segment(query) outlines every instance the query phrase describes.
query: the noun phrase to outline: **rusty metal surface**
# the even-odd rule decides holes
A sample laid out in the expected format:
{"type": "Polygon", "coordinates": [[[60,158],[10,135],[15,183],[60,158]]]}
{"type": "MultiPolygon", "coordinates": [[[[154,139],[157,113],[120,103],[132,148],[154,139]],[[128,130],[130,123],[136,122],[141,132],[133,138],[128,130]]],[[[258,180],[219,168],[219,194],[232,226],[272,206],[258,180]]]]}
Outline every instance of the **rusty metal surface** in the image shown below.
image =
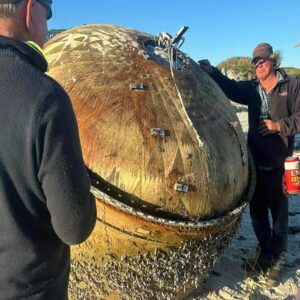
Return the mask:
{"type": "Polygon", "coordinates": [[[171,72],[170,66],[165,59],[160,61],[158,54],[154,57],[148,45],[154,42],[154,38],[150,35],[126,28],[106,25],[91,25],[72,29],[62,33],[49,41],[45,50],[50,67],[49,74],[61,83],[70,95],[78,121],[84,159],[90,169],[112,185],[167,212],[204,219],[222,214],[236,206],[248,183],[247,150],[242,131],[234,111],[224,95],[210,77],[199,69],[192,59],[186,70],[171,72]],[[154,128],[169,130],[169,136],[153,136],[150,131],[154,128]],[[184,184],[190,187],[188,193],[181,193],[173,189],[176,183],[184,184]],[[130,85],[143,83],[144,89],[131,89],[130,85]],[[145,60],[145,55],[149,52],[150,59],[145,60]]]}
{"type": "Polygon", "coordinates": [[[50,66],[49,75],[59,81],[70,95],[78,123],[84,159],[93,185],[92,190],[97,199],[97,221],[95,229],[90,238],[83,244],[72,248],[72,269],[70,287],[70,299],[181,299],[200,284],[231,241],[238,226],[243,209],[252,196],[255,182],[255,175],[252,160],[248,160],[248,152],[241,128],[233,108],[214,81],[191,60],[179,52],[182,60],[171,61],[174,55],[155,45],[155,37],[131,29],[109,25],[89,25],[71,29],[60,34],[49,41],[45,50],[50,66]]]}
{"type": "Polygon", "coordinates": [[[202,222],[186,222],[170,220],[147,215],[141,212],[117,203],[116,200],[93,188],[93,192],[97,198],[98,221],[94,232],[87,242],[72,249],[72,270],[70,284],[71,299],[114,299],[118,300],[125,299],[183,299],[201,285],[204,279],[230,243],[240,223],[240,218],[245,205],[252,197],[255,185],[255,172],[253,162],[250,156],[249,164],[250,168],[250,180],[242,203],[235,209],[222,217],[202,222]]]}

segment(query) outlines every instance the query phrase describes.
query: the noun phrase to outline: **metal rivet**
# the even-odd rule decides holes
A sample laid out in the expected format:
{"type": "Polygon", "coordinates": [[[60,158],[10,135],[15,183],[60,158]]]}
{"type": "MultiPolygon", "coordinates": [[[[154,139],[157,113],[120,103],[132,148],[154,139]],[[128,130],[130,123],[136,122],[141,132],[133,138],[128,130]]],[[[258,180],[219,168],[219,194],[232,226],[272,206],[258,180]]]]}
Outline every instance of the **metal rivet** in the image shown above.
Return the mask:
{"type": "Polygon", "coordinates": [[[159,128],[152,128],[151,131],[151,135],[155,137],[162,136],[160,137],[168,136],[170,135],[170,131],[168,130],[163,129],[159,128]]]}
{"type": "Polygon", "coordinates": [[[176,183],[174,187],[176,191],[181,192],[187,193],[189,190],[189,185],[181,183],[176,183]]]}

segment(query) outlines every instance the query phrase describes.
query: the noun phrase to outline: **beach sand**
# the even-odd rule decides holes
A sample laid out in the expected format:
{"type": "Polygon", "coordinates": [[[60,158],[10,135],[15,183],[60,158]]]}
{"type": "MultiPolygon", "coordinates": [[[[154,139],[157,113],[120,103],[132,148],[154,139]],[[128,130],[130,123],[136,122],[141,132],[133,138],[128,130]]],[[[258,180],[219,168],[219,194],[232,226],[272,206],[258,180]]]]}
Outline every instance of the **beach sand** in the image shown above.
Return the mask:
{"type": "MultiPolygon", "coordinates": [[[[300,196],[294,196],[289,198],[289,241],[287,262],[285,266],[282,281],[277,287],[273,288],[267,286],[264,277],[254,273],[248,273],[242,268],[243,258],[251,258],[255,256],[255,250],[257,243],[251,224],[249,213],[249,207],[247,207],[243,215],[240,228],[230,246],[225,253],[223,257],[206,279],[202,288],[196,291],[186,299],[193,300],[208,299],[212,300],[221,299],[281,299],[295,299],[300,300],[300,196]]],[[[248,129],[247,111],[242,111],[237,113],[239,119],[241,123],[243,130],[246,136],[248,129]]],[[[297,137],[295,144],[300,143],[300,138],[297,137]]]]}

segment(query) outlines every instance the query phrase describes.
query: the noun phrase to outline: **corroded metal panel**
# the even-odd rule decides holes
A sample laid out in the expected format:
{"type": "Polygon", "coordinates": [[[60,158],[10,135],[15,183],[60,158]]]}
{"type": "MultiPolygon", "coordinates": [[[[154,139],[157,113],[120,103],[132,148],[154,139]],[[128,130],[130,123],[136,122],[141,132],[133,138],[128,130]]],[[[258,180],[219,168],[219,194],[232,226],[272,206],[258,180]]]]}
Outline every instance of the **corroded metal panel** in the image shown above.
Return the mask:
{"type": "Polygon", "coordinates": [[[84,159],[89,168],[114,186],[168,212],[204,219],[225,213],[229,209],[235,207],[242,196],[248,181],[247,148],[236,114],[226,98],[211,78],[206,74],[192,61],[185,70],[172,72],[164,57],[151,53],[154,40],[152,36],[129,29],[115,26],[103,25],[91,25],[69,30],[53,38],[47,45],[46,53],[50,66],[49,74],[58,80],[70,94],[78,121],[84,159]],[[169,136],[152,136],[151,131],[154,127],[169,131],[169,136]],[[174,188],[177,182],[191,187],[187,193],[179,193],[174,188]],[[131,84],[141,83],[145,89],[130,89],[131,84]],[[145,53],[151,58],[146,61],[145,53]]]}
{"type": "Polygon", "coordinates": [[[84,159],[92,182],[92,190],[97,200],[97,222],[94,232],[86,242],[72,249],[71,297],[77,299],[180,299],[200,283],[228,245],[238,225],[242,211],[252,195],[255,180],[253,168],[249,173],[248,152],[241,128],[234,110],[216,83],[192,60],[177,49],[164,47],[168,35],[162,35],[162,43],[152,36],[132,29],[109,25],[88,25],[65,31],[48,41],[45,51],[50,65],[49,75],[59,81],[70,95],[78,123],[84,159]]]}

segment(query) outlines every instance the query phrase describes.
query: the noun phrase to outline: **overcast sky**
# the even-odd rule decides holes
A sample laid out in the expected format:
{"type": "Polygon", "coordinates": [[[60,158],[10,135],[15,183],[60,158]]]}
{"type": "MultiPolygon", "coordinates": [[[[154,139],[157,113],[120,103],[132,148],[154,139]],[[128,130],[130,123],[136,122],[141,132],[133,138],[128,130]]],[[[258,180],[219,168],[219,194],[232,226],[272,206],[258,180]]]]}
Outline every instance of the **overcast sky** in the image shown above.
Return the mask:
{"type": "Polygon", "coordinates": [[[49,29],[68,28],[85,24],[113,24],[129,27],[155,35],[164,31],[174,35],[182,25],[186,25],[190,27],[185,36],[185,43],[181,49],[190,55],[195,61],[207,57],[213,64],[217,64],[226,59],[235,56],[251,56],[253,48],[260,42],[269,42],[275,50],[281,50],[283,55],[282,66],[300,67],[300,47],[295,47],[296,43],[300,42],[300,0],[205,0],[153,0],[149,1],[135,0],[86,0],[82,1],[66,0],[54,0],[53,9],[53,19],[49,21],[49,29]]]}

